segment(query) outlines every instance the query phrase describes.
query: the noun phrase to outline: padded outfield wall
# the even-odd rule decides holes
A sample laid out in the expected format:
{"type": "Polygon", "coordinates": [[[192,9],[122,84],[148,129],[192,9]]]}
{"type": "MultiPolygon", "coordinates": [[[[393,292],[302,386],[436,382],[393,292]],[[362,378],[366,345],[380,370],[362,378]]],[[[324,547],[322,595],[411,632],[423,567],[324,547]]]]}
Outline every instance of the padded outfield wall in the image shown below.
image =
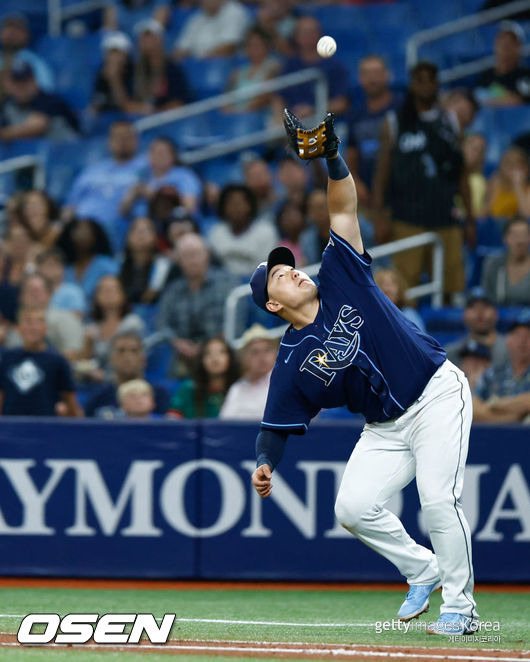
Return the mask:
{"type": "MultiPolygon", "coordinates": [[[[360,543],[338,525],[333,515],[333,501],[343,470],[361,427],[350,422],[314,423],[306,437],[291,437],[282,463],[275,474],[272,498],[262,501],[251,488],[249,478],[253,470],[256,425],[215,422],[107,422],[47,419],[20,420],[4,418],[0,423],[0,575],[103,577],[264,579],[393,581],[401,578],[393,566],[360,543]]],[[[477,581],[530,581],[530,428],[522,426],[473,426],[463,501],[472,532],[475,572],[477,581]]],[[[412,537],[427,545],[414,482],[389,502],[389,507],[401,517],[412,537]]]]}

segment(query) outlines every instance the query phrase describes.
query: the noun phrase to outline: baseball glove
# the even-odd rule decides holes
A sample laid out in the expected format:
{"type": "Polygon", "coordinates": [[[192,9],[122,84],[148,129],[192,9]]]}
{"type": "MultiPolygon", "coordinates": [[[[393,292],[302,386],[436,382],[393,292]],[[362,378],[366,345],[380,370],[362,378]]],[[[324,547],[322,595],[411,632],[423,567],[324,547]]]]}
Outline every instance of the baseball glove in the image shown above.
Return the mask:
{"type": "Polygon", "coordinates": [[[340,140],[336,135],[334,131],[334,117],[333,113],[328,113],[323,121],[317,127],[310,129],[305,129],[298,118],[292,113],[288,109],[284,109],[284,125],[290,145],[299,157],[304,160],[313,159],[319,157],[332,158],[337,154],[338,146],[340,140]]]}

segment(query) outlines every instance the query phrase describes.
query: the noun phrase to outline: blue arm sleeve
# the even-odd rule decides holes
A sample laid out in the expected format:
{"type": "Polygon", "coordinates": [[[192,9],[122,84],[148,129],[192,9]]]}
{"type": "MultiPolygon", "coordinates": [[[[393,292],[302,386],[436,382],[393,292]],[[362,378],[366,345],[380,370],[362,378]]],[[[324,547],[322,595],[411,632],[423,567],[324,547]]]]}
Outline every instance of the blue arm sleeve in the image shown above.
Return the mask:
{"type": "Polygon", "coordinates": [[[287,432],[262,429],[259,433],[256,440],[256,450],[257,462],[256,466],[258,467],[264,464],[268,464],[273,469],[278,465],[283,455],[288,434],[287,432]]]}

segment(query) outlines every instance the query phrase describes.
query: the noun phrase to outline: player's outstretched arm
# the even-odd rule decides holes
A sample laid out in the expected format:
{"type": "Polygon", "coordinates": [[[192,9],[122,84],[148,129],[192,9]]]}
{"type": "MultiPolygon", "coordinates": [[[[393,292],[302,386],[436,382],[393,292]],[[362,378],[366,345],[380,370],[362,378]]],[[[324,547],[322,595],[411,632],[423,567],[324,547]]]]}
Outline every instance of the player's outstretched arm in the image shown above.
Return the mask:
{"type": "Polygon", "coordinates": [[[330,218],[330,225],[332,230],[351,244],[359,254],[364,254],[364,248],[357,213],[357,193],[353,178],[340,154],[334,157],[326,159],[328,168],[328,207],[330,218]]]}
{"type": "Polygon", "coordinates": [[[321,157],[326,157],[328,169],[328,205],[331,229],[353,246],[361,255],[364,250],[357,214],[357,195],[355,184],[346,164],[338,152],[339,139],[336,135],[334,129],[334,117],[332,113],[328,113],[325,119],[318,126],[308,130],[303,127],[299,119],[287,109],[284,109],[284,124],[290,144],[299,158],[306,160],[321,157]]]}

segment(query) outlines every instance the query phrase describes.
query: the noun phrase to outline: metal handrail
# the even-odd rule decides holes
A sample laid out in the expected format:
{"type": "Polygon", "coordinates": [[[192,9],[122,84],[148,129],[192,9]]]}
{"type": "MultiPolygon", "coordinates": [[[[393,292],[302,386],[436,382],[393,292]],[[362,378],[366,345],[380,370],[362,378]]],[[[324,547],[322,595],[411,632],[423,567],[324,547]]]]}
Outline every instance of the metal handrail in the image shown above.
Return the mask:
{"type": "Polygon", "coordinates": [[[33,187],[37,189],[44,189],[46,181],[46,175],[44,163],[42,161],[38,156],[26,155],[0,161],[0,175],[28,168],[33,168],[33,187]]]}
{"type": "MultiPolygon", "coordinates": [[[[478,27],[513,15],[524,10],[530,9],[530,0],[516,0],[505,5],[473,14],[448,22],[436,27],[420,31],[414,35],[407,41],[406,50],[406,65],[409,70],[418,60],[418,50],[421,45],[464,31],[478,27]]],[[[444,83],[455,79],[450,77],[449,73],[441,72],[440,79],[444,83]],[[442,74],[446,74],[445,82],[442,74]]],[[[452,68],[445,71],[451,72],[452,68]]],[[[488,64],[483,67],[487,68],[488,64]]]]}
{"type": "MultiPolygon", "coordinates": [[[[373,260],[377,259],[422,246],[433,244],[433,255],[432,278],[430,282],[410,288],[405,292],[408,299],[415,299],[422,296],[431,295],[432,308],[441,308],[443,303],[444,244],[437,232],[426,232],[411,237],[397,240],[370,249],[370,254],[373,260]]],[[[234,349],[239,349],[241,345],[241,337],[237,337],[237,309],[239,301],[251,295],[250,285],[244,284],[233,289],[229,294],[225,303],[224,328],[224,334],[227,341],[234,349]]],[[[286,324],[269,329],[270,336],[275,338],[281,337],[287,328],[286,324]]],[[[304,272],[311,276],[316,276],[320,268],[320,263],[304,267],[304,272]]]]}
{"type": "MultiPolygon", "coordinates": [[[[311,68],[281,76],[262,83],[255,83],[246,87],[195,102],[179,108],[162,112],[136,121],[134,125],[137,131],[141,132],[192,117],[245,100],[308,82],[315,82],[315,114],[313,118],[307,118],[309,123],[320,121],[327,111],[328,93],[328,82],[322,71],[316,68],[311,68]]],[[[182,162],[188,165],[278,139],[284,134],[283,128],[279,126],[273,126],[266,129],[253,132],[220,143],[216,143],[200,149],[196,149],[182,152],[179,157],[182,162]]]]}

